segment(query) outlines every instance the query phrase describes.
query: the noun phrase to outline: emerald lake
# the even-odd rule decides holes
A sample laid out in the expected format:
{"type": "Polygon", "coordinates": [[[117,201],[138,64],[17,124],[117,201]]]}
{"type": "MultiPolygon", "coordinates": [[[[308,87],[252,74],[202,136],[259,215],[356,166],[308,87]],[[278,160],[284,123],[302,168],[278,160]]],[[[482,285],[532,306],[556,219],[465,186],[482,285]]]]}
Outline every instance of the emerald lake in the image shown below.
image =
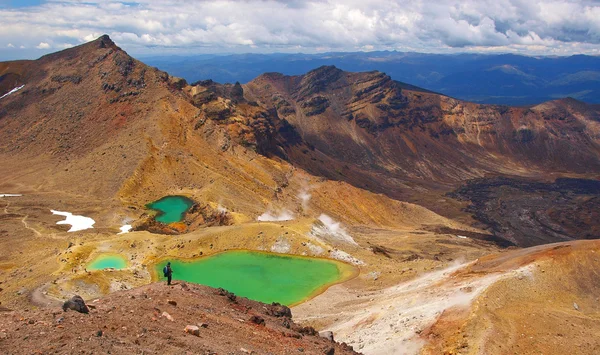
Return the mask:
{"type": "Polygon", "coordinates": [[[122,269],[127,267],[127,262],[125,258],[119,255],[111,254],[101,254],[95,258],[92,262],[88,264],[86,268],[89,270],[102,270],[107,268],[122,269]]]}
{"type": "Polygon", "coordinates": [[[187,197],[181,196],[168,196],[148,204],[147,207],[159,212],[155,218],[156,221],[167,224],[177,222],[179,222],[183,219],[184,213],[195,203],[187,197]]]}
{"type": "Polygon", "coordinates": [[[221,287],[240,296],[266,303],[277,302],[286,305],[293,305],[315,295],[329,286],[348,279],[355,273],[355,269],[350,265],[331,260],[314,258],[247,251],[230,251],[202,258],[189,262],[175,259],[165,260],[156,265],[156,271],[163,280],[162,268],[170,261],[173,272],[173,279],[187,281],[217,288],[221,287]]]}

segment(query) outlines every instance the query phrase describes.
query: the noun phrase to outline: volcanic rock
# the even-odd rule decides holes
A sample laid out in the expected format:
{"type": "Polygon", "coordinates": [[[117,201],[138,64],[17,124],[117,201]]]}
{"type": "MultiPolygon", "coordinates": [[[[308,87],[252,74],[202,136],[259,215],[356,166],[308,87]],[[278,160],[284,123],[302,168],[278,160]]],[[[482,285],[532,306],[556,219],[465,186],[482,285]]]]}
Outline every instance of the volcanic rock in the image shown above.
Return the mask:
{"type": "Polygon", "coordinates": [[[62,307],[63,311],[65,312],[69,309],[74,310],[80,313],[85,313],[85,314],[89,313],[89,309],[85,303],[83,299],[83,298],[78,295],[75,295],[70,299],[65,302],[64,303],[62,307]]]}
{"type": "Polygon", "coordinates": [[[184,330],[186,333],[197,336],[200,336],[200,330],[198,326],[191,325],[187,325],[184,330]]]}

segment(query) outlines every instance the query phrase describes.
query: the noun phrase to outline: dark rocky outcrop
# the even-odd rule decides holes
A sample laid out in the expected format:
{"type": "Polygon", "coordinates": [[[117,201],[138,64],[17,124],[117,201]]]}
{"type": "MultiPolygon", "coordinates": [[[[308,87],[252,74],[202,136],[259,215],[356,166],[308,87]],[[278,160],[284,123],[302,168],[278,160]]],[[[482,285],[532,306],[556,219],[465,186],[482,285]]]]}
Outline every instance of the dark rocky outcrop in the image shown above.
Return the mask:
{"type": "Polygon", "coordinates": [[[302,103],[302,106],[305,110],[305,116],[312,116],[318,115],[324,112],[330,105],[329,101],[326,97],[320,96],[315,96],[306,101],[302,103]]]}
{"type": "Polygon", "coordinates": [[[89,309],[85,303],[85,302],[81,296],[77,295],[75,295],[70,299],[65,302],[64,303],[62,307],[63,311],[65,312],[70,309],[71,310],[77,311],[77,312],[86,314],[89,313],[89,309]]]}
{"type": "Polygon", "coordinates": [[[133,58],[124,53],[118,53],[114,58],[114,62],[117,67],[118,71],[122,76],[126,77],[133,71],[135,64],[133,58]]]}
{"type": "Polygon", "coordinates": [[[236,82],[232,88],[231,90],[231,94],[230,95],[232,100],[236,103],[238,103],[244,100],[244,94],[243,89],[240,83],[236,82]]]}
{"type": "Polygon", "coordinates": [[[56,76],[52,76],[51,81],[61,83],[70,82],[74,84],[78,84],[82,81],[82,76],[80,75],[54,75],[56,76]]]}
{"type": "Polygon", "coordinates": [[[208,90],[206,90],[194,95],[192,98],[192,102],[195,106],[199,107],[212,101],[216,100],[218,96],[213,92],[208,90]]]}
{"type": "Polygon", "coordinates": [[[286,306],[282,305],[278,303],[273,303],[267,307],[268,313],[269,314],[276,317],[285,317],[292,318],[292,314],[290,308],[286,306]]]}
{"type": "Polygon", "coordinates": [[[335,82],[343,76],[343,71],[342,71],[334,66],[322,66],[304,75],[297,91],[293,95],[300,101],[306,98],[327,90],[331,83],[335,82]]]}
{"type": "Polygon", "coordinates": [[[218,288],[217,291],[218,295],[227,297],[231,302],[236,302],[237,300],[237,296],[233,293],[226,290],[222,288],[218,288]]]}
{"type": "Polygon", "coordinates": [[[262,317],[255,315],[254,315],[248,320],[252,323],[263,326],[265,325],[265,321],[262,317]]]}
{"type": "Polygon", "coordinates": [[[311,326],[305,326],[303,327],[299,327],[298,332],[303,335],[312,336],[317,336],[318,334],[318,332],[311,326]]]}
{"type": "Polygon", "coordinates": [[[204,112],[206,117],[212,120],[220,121],[228,119],[233,113],[232,107],[222,102],[218,102],[208,106],[204,108],[204,112]]]}

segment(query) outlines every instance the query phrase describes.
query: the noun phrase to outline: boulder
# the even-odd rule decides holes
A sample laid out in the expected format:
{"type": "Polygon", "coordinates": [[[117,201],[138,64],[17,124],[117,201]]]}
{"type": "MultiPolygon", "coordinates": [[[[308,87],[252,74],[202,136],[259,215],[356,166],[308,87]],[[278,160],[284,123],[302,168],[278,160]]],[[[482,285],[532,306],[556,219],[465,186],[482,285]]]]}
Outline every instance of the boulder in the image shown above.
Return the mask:
{"type": "Polygon", "coordinates": [[[174,321],[173,317],[168,313],[166,312],[162,312],[161,317],[163,317],[171,321],[174,321]]]}
{"type": "Polygon", "coordinates": [[[255,315],[253,315],[249,320],[249,321],[258,325],[265,325],[265,321],[262,317],[255,315]]]}
{"type": "Polygon", "coordinates": [[[187,333],[196,336],[200,336],[200,329],[198,326],[192,325],[187,325],[184,330],[187,333]]]}
{"type": "Polygon", "coordinates": [[[285,317],[292,318],[292,314],[290,308],[275,302],[268,306],[268,314],[277,317],[285,317]]]}
{"type": "Polygon", "coordinates": [[[301,334],[304,335],[314,336],[318,334],[318,332],[312,327],[310,326],[306,326],[301,328],[297,331],[301,334]]]}
{"type": "Polygon", "coordinates": [[[236,301],[237,296],[233,293],[226,290],[222,288],[218,288],[217,290],[218,294],[222,296],[226,296],[229,300],[235,303],[236,301]]]}
{"type": "Polygon", "coordinates": [[[319,335],[321,337],[328,339],[333,342],[334,341],[334,337],[333,332],[329,331],[322,331],[324,332],[320,332],[319,335]]]}
{"type": "Polygon", "coordinates": [[[78,312],[86,314],[89,313],[89,309],[85,303],[82,297],[78,295],[76,295],[64,303],[62,307],[65,312],[69,309],[74,310],[78,312]]]}

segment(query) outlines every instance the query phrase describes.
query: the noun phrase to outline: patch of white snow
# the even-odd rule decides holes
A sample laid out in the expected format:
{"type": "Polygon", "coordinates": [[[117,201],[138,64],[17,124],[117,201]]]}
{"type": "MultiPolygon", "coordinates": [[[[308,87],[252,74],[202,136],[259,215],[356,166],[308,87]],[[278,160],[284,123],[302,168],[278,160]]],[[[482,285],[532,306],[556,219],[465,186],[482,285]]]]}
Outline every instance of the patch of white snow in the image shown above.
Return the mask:
{"type": "Polygon", "coordinates": [[[68,232],[73,232],[93,228],[95,221],[91,218],[83,216],[77,215],[73,215],[72,213],[53,210],[50,211],[54,214],[66,217],[66,219],[62,221],[59,221],[55,224],[69,224],[72,226],[68,232]]]}
{"type": "Polygon", "coordinates": [[[120,227],[121,232],[117,234],[124,234],[130,232],[132,228],[132,225],[127,224],[120,227]]]}
{"type": "Polygon", "coordinates": [[[0,99],[1,99],[10,95],[11,94],[12,94],[18,91],[24,87],[26,85],[22,85],[20,86],[15,88],[11,90],[7,93],[1,96],[0,99]]]}
{"type": "Polygon", "coordinates": [[[5,197],[19,197],[23,195],[21,194],[0,194],[0,198],[5,197]]]}

